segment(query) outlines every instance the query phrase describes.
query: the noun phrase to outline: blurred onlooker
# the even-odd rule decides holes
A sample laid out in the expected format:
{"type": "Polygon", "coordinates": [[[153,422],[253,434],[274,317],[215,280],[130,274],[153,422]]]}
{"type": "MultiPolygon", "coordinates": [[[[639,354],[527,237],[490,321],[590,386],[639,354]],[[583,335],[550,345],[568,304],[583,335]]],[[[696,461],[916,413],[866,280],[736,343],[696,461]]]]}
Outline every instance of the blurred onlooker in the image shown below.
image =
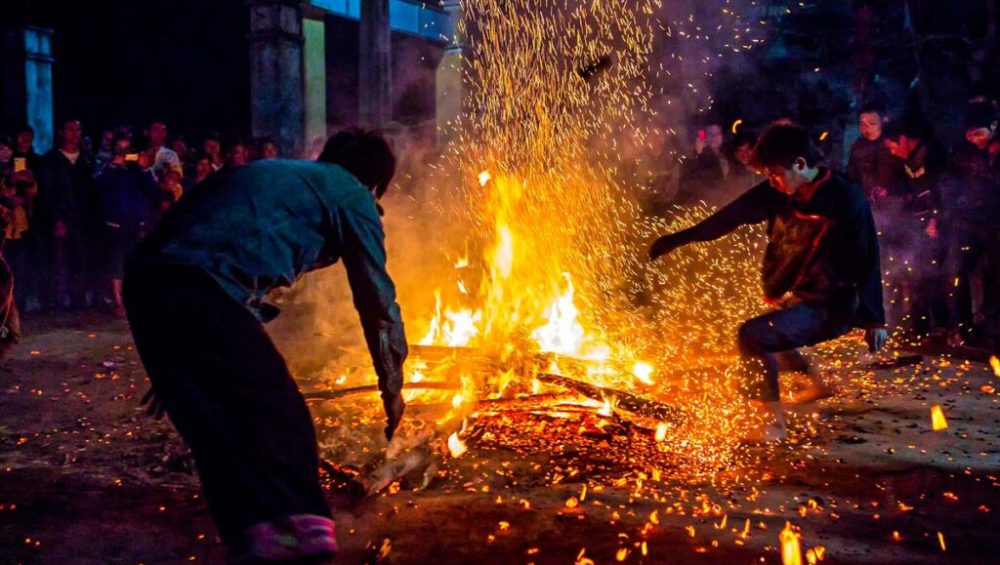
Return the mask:
{"type": "Polygon", "coordinates": [[[710,123],[703,129],[698,130],[694,144],[694,154],[686,161],[681,174],[678,194],[675,200],[676,204],[688,204],[703,200],[707,202],[716,203],[719,189],[728,174],[730,166],[722,151],[724,138],[721,125],[714,123],[710,123]]]}
{"type": "Polygon", "coordinates": [[[936,329],[945,329],[950,317],[948,304],[945,265],[947,250],[947,229],[941,209],[941,183],[947,159],[945,152],[925,120],[917,116],[910,116],[897,126],[891,126],[884,135],[884,141],[891,154],[902,163],[901,190],[903,204],[896,222],[888,229],[900,235],[906,244],[896,249],[896,260],[906,267],[898,271],[903,297],[902,303],[909,305],[910,327],[917,335],[925,335],[936,329]]]}
{"type": "Polygon", "coordinates": [[[7,168],[13,168],[14,150],[14,145],[11,139],[6,134],[0,133],[0,171],[4,170],[7,168]]]}
{"type": "Polygon", "coordinates": [[[846,172],[849,177],[859,184],[871,203],[878,223],[879,219],[879,204],[885,201],[897,188],[896,184],[898,180],[896,163],[882,139],[883,127],[883,111],[876,106],[864,106],[859,115],[859,127],[861,136],[851,145],[846,172]]]}
{"type": "MultiPolygon", "coordinates": [[[[12,186],[17,183],[13,179],[14,174],[12,168],[0,174],[0,204],[0,265],[0,361],[4,358],[7,352],[19,342],[21,332],[19,314],[15,299],[14,276],[5,258],[6,250],[6,242],[3,238],[14,220],[17,203],[5,195],[17,191],[12,186]]],[[[20,173],[30,175],[29,171],[25,170],[20,173]]]]}
{"type": "Polygon", "coordinates": [[[95,153],[95,160],[98,171],[111,161],[113,154],[113,144],[115,137],[115,131],[111,129],[102,130],[100,142],[97,150],[95,153]]]}
{"type": "Polygon", "coordinates": [[[41,165],[41,156],[34,150],[34,141],[35,133],[33,128],[29,125],[24,124],[14,133],[15,137],[14,158],[24,158],[28,168],[37,175],[41,165]]]}
{"type": "Polygon", "coordinates": [[[225,161],[222,155],[222,150],[221,137],[216,133],[207,135],[203,141],[203,153],[210,157],[213,169],[216,171],[220,170],[224,166],[225,161]]]}
{"type": "Polygon", "coordinates": [[[751,157],[756,140],[756,136],[747,132],[740,132],[734,138],[726,152],[731,165],[718,199],[720,204],[725,204],[733,200],[747,190],[765,179],[751,166],[751,157]]]}
{"type": "Polygon", "coordinates": [[[166,170],[160,177],[158,186],[160,190],[159,206],[160,210],[165,212],[171,206],[180,199],[184,191],[183,182],[182,184],[183,177],[175,171],[171,170],[166,170]]]}
{"type": "Polygon", "coordinates": [[[31,242],[28,238],[33,201],[38,191],[34,175],[28,168],[15,167],[12,162],[10,166],[0,167],[0,197],[8,215],[3,235],[3,257],[7,262],[18,284],[17,301],[22,310],[30,294],[37,292],[37,275],[30,261],[31,251],[31,242]]]}
{"type": "Polygon", "coordinates": [[[264,138],[259,141],[257,155],[257,159],[270,160],[277,159],[279,156],[279,151],[276,143],[270,138],[264,138]]]}
{"type": "MultiPolygon", "coordinates": [[[[151,171],[143,169],[138,160],[138,154],[130,153],[131,145],[128,137],[120,136],[114,140],[114,150],[112,159],[97,175],[94,182],[99,208],[105,264],[104,279],[109,279],[113,313],[118,316],[124,316],[125,312],[122,300],[122,281],[125,257],[139,240],[140,235],[152,218],[158,193],[156,180],[151,171]]],[[[180,175],[168,167],[163,174],[180,175]]]]}
{"type": "Polygon", "coordinates": [[[60,130],[61,144],[44,155],[38,175],[39,187],[38,209],[39,227],[45,233],[51,264],[48,270],[50,291],[47,298],[55,307],[85,308],[88,294],[92,287],[88,266],[96,225],[96,202],[94,198],[93,183],[95,164],[92,156],[81,150],[82,126],[78,120],[65,121],[60,130]]]}
{"type": "Polygon", "coordinates": [[[190,157],[190,150],[185,137],[180,135],[175,137],[171,143],[171,148],[178,156],[182,163],[185,163],[190,157]]]}
{"type": "Polygon", "coordinates": [[[245,144],[241,141],[235,141],[228,146],[225,155],[225,163],[223,167],[217,171],[217,174],[223,177],[227,177],[233,173],[236,169],[245,165],[248,163],[248,153],[245,144]]]}
{"type": "Polygon", "coordinates": [[[206,154],[200,154],[194,161],[193,170],[193,174],[184,178],[183,180],[185,192],[190,190],[202,182],[216,172],[213,166],[211,157],[206,154]]]}
{"type": "Polygon", "coordinates": [[[160,120],[153,120],[145,132],[148,140],[147,157],[150,160],[152,169],[155,174],[160,175],[165,169],[172,169],[183,175],[183,167],[180,158],[176,152],[166,146],[168,132],[166,124],[160,120]]]}
{"type": "Polygon", "coordinates": [[[964,122],[966,143],[955,151],[950,165],[952,177],[949,182],[944,204],[954,230],[952,250],[956,257],[955,263],[957,288],[956,307],[960,330],[967,337],[973,334],[977,322],[985,322],[996,338],[1000,336],[1000,231],[1000,140],[996,138],[997,118],[995,109],[988,103],[973,103],[967,108],[964,122]],[[982,267],[983,299],[978,316],[974,315],[972,277],[982,267]]]}

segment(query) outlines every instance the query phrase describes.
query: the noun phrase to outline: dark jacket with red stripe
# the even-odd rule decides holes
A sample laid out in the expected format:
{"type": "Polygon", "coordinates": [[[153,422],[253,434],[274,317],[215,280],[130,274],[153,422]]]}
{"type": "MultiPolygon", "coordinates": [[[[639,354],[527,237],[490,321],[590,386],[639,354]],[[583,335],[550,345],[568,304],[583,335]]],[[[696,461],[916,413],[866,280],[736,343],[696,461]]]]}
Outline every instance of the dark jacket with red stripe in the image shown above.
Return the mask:
{"type": "Polygon", "coordinates": [[[800,188],[794,196],[787,196],[772,188],[767,181],[758,184],[731,203],[695,226],[674,234],[676,245],[717,239],[744,225],[766,222],[768,241],[762,267],[763,285],[766,299],[775,301],[790,293],[805,302],[855,305],[854,320],[857,327],[876,327],[885,324],[877,233],[870,206],[861,189],[844,175],[823,169],[815,182],[800,188]]]}

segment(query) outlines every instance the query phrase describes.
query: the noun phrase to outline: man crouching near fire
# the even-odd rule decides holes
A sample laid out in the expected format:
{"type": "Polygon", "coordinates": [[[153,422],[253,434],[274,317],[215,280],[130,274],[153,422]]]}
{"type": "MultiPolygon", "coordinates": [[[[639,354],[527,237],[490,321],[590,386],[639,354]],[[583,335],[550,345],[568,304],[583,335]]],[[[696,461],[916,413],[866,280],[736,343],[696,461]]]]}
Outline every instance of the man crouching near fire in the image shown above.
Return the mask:
{"type": "Polygon", "coordinates": [[[317,161],[265,160],[244,166],[229,176],[206,180],[182,198],[128,262],[124,279],[125,307],[138,351],[152,383],[153,402],[161,405],[193,453],[209,508],[235,563],[325,563],[337,552],[334,524],[319,481],[319,455],[311,416],[283,358],[261,325],[278,314],[263,298],[273,288],[291,285],[303,273],[328,266],[342,258],[374,366],[388,421],[384,434],[390,439],[406,408],[401,397],[402,367],[408,349],[393,282],[386,270],[383,227],[377,200],[384,194],[394,174],[396,160],[386,141],[377,134],[353,129],[331,136],[317,161]]]}
{"type": "MultiPolygon", "coordinates": [[[[870,207],[861,190],[843,175],[821,165],[823,157],[804,129],[789,125],[774,125],[764,132],[753,150],[752,164],[768,179],[693,227],[657,238],[649,250],[651,261],[689,243],[715,240],[746,224],[767,223],[768,242],[763,260],[762,271],[765,299],[774,310],[743,323],[738,332],[738,345],[747,373],[743,388],[761,414],[761,425],[748,433],[748,441],[780,441],[788,436],[779,399],[778,356],[791,357],[799,366],[806,365],[795,349],[840,337],[855,327],[866,328],[865,336],[870,352],[880,350],[887,339],[884,316],[877,233],[870,207]]],[[[803,401],[830,395],[817,372],[810,371],[811,385],[803,394],[803,401]]]]}

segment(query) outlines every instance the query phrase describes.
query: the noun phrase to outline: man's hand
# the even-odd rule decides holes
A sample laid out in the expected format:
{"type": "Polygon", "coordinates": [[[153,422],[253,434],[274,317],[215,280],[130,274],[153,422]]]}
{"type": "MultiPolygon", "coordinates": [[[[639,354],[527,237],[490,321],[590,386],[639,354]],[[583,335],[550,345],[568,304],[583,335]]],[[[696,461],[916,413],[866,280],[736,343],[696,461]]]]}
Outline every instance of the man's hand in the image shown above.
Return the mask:
{"type": "Polygon", "coordinates": [[[672,234],[668,234],[660,237],[652,244],[649,250],[649,258],[651,261],[668,254],[680,246],[676,241],[672,234]]]}
{"type": "Polygon", "coordinates": [[[880,351],[887,341],[888,337],[887,329],[881,328],[871,328],[866,330],[865,336],[865,340],[871,353],[880,351]]]}
{"type": "Polygon", "coordinates": [[[405,403],[402,397],[401,393],[395,395],[382,392],[382,398],[384,407],[387,418],[387,425],[384,431],[387,440],[391,440],[401,421],[405,408],[405,403]]]}

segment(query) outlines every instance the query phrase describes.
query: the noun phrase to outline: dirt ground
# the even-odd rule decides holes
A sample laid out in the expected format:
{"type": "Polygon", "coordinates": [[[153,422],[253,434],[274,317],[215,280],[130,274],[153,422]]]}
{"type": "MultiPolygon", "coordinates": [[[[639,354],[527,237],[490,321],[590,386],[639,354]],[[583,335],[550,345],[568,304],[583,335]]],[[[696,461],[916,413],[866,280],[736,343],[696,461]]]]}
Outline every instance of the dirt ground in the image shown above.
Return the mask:
{"type": "MultiPolygon", "coordinates": [[[[1000,563],[1000,382],[984,362],[927,354],[920,365],[874,371],[863,389],[849,389],[798,414],[799,427],[819,422],[807,440],[758,454],[760,475],[737,485],[691,484],[622,471],[572,468],[573,454],[564,449],[526,453],[481,443],[457,460],[445,460],[426,490],[396,489],[365,499],[342,489],[331,489],[344,563],[600,563],[781,563],[779,533],[788,521],[799,532],[805,557],[826,563],[1000,563]],[[931,431],[930,406],[942,405],[949,424],[945,431],[931,431]]],[[[224,553],[199,492],[190,459],[168,422],[151,421],[137,406],[148,384],[122,321],[93,315],[26,318],[29,334],[0,370],[0,563],[223,563],[224,553]]],[[[597,447],[616,454],[629,452],[627,434],[603,437],[597,447]]]]}

